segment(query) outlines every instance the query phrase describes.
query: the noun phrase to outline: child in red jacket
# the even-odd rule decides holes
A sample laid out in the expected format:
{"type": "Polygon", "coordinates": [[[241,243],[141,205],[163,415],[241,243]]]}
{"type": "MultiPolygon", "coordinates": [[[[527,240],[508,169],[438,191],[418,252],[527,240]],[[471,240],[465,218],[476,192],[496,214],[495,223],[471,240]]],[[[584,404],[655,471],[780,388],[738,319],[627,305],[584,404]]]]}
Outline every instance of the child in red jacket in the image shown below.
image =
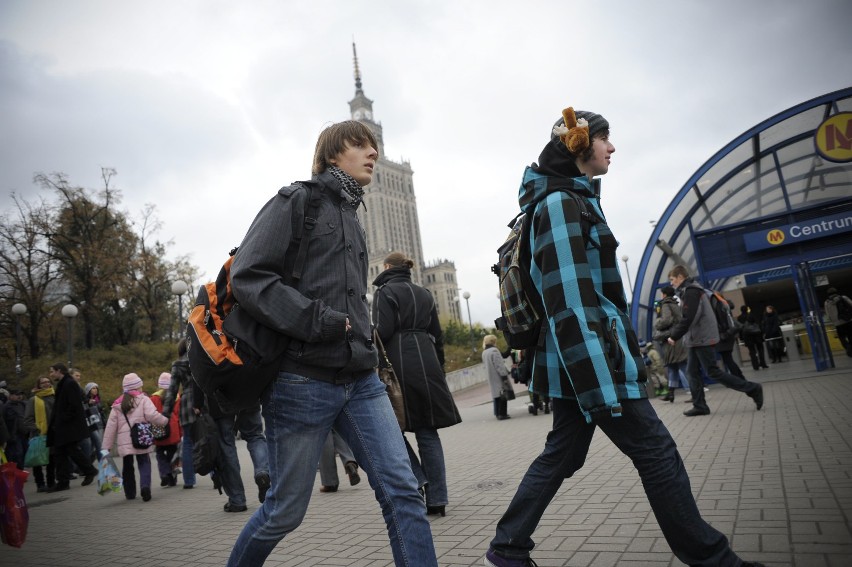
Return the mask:
{"type": "MultiPolygon", "coordinates": [[[[156,456],[158,469],[161,480],[160,487],[171,487],[176,485],[177,479],[176,475],[172,474],[172,461],[177,451],[181,436],[181,430],[177,412],[173,412],[165,428],[165,437],[159,438],[155,435],[156,456]]],[[[171,374],[167,372],[162,372],[158,380],[158,390],[152,394],[151,399],[158,412],[162,413],[165,396],[171,384],[171,374]]]]}

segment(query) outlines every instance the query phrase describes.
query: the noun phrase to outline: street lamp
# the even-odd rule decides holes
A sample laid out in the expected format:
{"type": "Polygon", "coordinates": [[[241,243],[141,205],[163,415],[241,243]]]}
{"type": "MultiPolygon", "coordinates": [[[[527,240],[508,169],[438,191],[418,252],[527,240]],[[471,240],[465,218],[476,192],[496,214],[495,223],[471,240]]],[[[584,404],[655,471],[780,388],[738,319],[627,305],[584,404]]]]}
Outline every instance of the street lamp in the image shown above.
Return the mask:
{"type": "Polygon", "coordinates": [[[66,318],[67,322],[67,336],[68,358],[68,365],[69,369],[73,367],[73,320],[78,314],[78,308],[72,304],[66,304],[61,311],[62,316],[66,318]]]}
{"type": "Polygon", "coordinates": [[[470,292],[466,291],[462,295],[466,302],[468,315],[470,332],[471,340],[471,344],[473,353],[476,353],[475,339],[472,324],[472,322],[469,305],[469,299],[471,296],[470,292]]]}
{"type": "Polygon", "coordinates": [[[181,280],[177,280],[171,284],[171,290],[172,294],[176,295],[178,300],[177,323],[177,334],[179,340],[183,334],[182,325],[182,296],[187,292],[189,288],[187,284],[181,280]]]}
{"type": "Polygon", "coordinates": [[[628,255],[623,255],[621,258],[625,266],[625,267],[631,299],[633,294],[633,290],[628,263],[629,257],[628,255]]]}
{"type": "Polygon", "coordinates": [[[21,303],[17,303],[12,306],[12,312],[16,318],[16,359],[15,370],[17,378],[20,379],[22,371],[21,360],[21,332],[20,317],[27,313],[27,306],[21,303]]]}

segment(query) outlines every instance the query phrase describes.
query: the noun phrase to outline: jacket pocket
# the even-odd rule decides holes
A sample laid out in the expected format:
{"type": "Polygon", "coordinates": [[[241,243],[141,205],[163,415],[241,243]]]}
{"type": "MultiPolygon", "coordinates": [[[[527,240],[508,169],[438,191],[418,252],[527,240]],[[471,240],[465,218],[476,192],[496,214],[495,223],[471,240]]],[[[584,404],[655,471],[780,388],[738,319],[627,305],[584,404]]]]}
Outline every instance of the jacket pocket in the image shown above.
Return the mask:
{"type": "Polygon", "coordinates": [[[613,371],[620,372],[624,372],[624,352],[618,338],[617,319],[613,318],[608,320],[604,326],[604,331],[605,343],[607,350],[607,356],[613,371]]]}

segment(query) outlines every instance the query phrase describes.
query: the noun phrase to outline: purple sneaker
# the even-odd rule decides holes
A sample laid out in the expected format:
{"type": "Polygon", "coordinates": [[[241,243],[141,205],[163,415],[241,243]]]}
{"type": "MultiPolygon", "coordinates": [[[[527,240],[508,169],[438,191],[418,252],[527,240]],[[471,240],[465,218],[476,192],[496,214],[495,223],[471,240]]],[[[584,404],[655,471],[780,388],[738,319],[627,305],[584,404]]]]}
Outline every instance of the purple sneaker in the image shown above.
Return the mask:
{"type": "Polygon", "coordinates": [[[504,558],[496,554],[493,550],[489,549],[485,556],[484,565],[492,567],[537,567],[537,564],[529,557],[522,559],[514,559],[504,558]]]}

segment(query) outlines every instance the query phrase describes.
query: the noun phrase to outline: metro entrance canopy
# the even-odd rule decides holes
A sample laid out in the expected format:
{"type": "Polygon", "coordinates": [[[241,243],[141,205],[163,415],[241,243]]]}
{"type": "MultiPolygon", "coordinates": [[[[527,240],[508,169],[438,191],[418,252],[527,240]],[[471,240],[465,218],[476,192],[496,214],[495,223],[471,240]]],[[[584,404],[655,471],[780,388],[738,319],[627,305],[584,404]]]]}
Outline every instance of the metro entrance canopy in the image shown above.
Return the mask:
{"type": "Polygon", "coordinates": [[[786,269],[793,279],[819,370],[831,365],[831,353],[817,353],[825,337],[811,273],[813,265],[852,266],[852,86],[799,104],[751,128],[715,154],[682,186],[657,223],[641,259],[631,303],[631,318],[640,337],[653,336],[653,308],[660,287],[668,284],[667,273],[676,264],[684,264],[705,286],[722,291],[740,286],[750,275],[765,270],[786,269]]]}

